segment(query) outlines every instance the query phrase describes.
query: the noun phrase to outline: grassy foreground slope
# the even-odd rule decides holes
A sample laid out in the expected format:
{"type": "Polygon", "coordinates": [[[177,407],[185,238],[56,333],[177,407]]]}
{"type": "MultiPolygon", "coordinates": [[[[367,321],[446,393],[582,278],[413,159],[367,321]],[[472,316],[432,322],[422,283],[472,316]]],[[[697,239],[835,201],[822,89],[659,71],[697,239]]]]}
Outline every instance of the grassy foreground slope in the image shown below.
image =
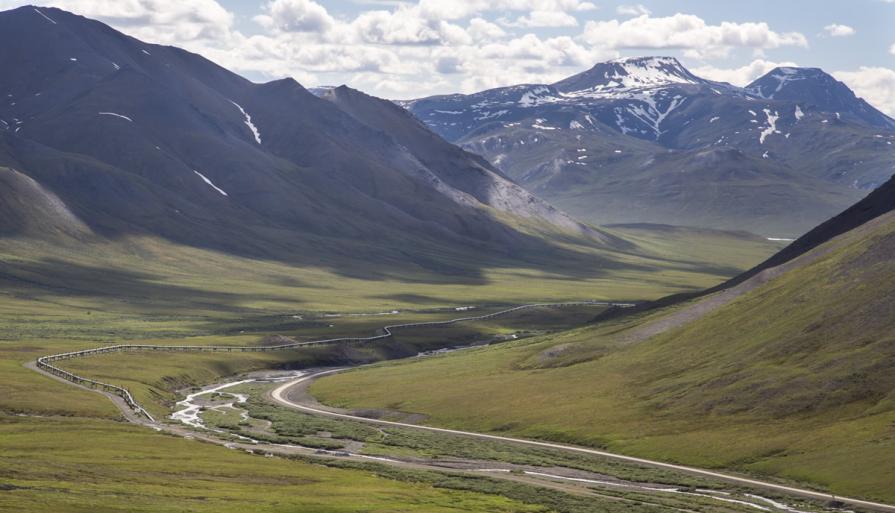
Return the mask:
{"type": "Polygon", "coordinates": [[[125,423],[111,402],[99,395],[45,377],[21,366],[24,360],[71,343],[64,340],[38,340],[17,344],[0,344],[0,363],[3,377],[0,381],[0,511],[61,513],[76,512],[105,512],[174,511],[215,513],[248,511],[267,512],[307,511],[320,512],[379,511],[459,512],[466,511],[542,511],[537,507],[490,493],[477,493],[435,486],[431,481],[380,477],[367,470],[335,469],[305,461],[266,458],[167,435],[125,423]]]}
{"type": "Polygon", "coordinates": [[[895,502],[895,316],[895,213],[886,214],[838,237],[790,262],[788,271],[697,320],[649,337],[643,328],[691,305],[686,304],[530,341],[415,362],[388,364],[325,378],[312,389],[326,403],[345,407],[390,409],[426,414],[431,424],[575,442],[648,457],[702,466],[732,468],[815,484],[832,492],[895,502]]]}
{"type": "Polygon", "coordinates": [[[0,414],[0,483],[0,511],[59,512],[124,512],[161,511],[224,512],[255,511],[260,512],[305,511],[322,512],[385,511],[455,512],[464,511],[535,511],[540,509],[497,496],[434,488],[430,485],[399,482],[374,476],[370,472],[335,469],[303,462],[262,458],[178,438],[156,434],[148,430],[114,422],[80,418],[13,419],[0,414]]]}
{"type": "MultiPolygon", "coordinates": [[[[320,318],[326,312],[376,312],[478,304],[553,300],[647,298],[716,282],[755,263],[773,250],[773,245],[746,237],[717,235],[724,240],[721,263],[711,264],[708,259],[675,259],[668,241],[652,245],[640,239],[641,254],[618,254],[619,265],[604,270],[560,273],[498,265],[482,274],[440,275],[411,267],[398,276],[346,265],[341,273],[330,271],[331,265],[315,267],[248,259],[147,238],[85,243],[74,239],[5,238],[0,245],[0,511],[229,511],[355,511],[362,505],[372,511],[527,511],[527,505],[504,498],[372,477],[368,471],[338,470],[300,462],[271,460],[157,434],[125,425],[115,407],[103,397],[39,375],[23,366],[41,355],[130,340],[164,344],[253,344],[270,334],[289,334],[300,338],[370,333],[384,322],[382,317],[320,318]]],[[[270,365],[298,364],[314,355],[279,353],[273,356],[248,355],[242,360],[185,355],[184,359],[127,359],[130,382],[110,373],[110,380],[132,386],[148,406],[171,397],[152,397],[142,382],[157,383],[172,375],[183,386],[206,383],[238,371],[270,365]]],[[[693,245],[707,250],[718,245],[719,238],[694,239],[693,245]]],[[[97,358],[84,363],[97,366],[105,361],[97,358]]]]}

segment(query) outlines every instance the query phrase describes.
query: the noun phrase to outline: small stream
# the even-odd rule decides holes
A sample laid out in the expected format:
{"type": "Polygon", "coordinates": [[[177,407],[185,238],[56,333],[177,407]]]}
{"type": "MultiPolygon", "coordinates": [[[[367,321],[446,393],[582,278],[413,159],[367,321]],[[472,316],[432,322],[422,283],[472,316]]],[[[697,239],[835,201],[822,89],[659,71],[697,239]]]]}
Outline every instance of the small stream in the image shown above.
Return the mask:
{"type": "MultiPolygon", "coordinates": [[[[689,491],[676,487],[660,487],[631,483],[599,480],[568,476],[525,470],[522,474],[538,477],[604,486],[627,488],[646,492],[679,494],[697,497],[702,497],[724,502],[741,505],[761,511],[771,512],[775,510],[780,510],[790,513],[813,513],[796,509],[774,500],[754,494],[744,494],[747,497],[763,503],[759,504],[746,500],[727,497],[730,493],[716,490],[703,490],[689,491]]],[[[496,468],[492,469],[476,469],[480,472],[489,472],[510,473],[509,469],[496,468]]]]}
{"type": "MultiPolygon", "coordinates": [[[[264,442],[228,431],[207,426],[201,418],[202,409],[220,411],[225,408],[239,411],[241,419],[247,422],[250,418],[247,411],[237,406],[248,401],[248,395],[221,391],[247,383],[258,382],[266,382],[271,383],[287,381],[300,377],[307,373],[300,371],[296,371],[287,375],[245,379],[218,384],[187,395],[185,399],[176,403],[181,408],[170,415],[170,419],[180,422],[188,426],[234,437],[253,444],[260,444],[264,442]],[[210,406],[201,403],[200,398],[216,393],[232,397],[234,401],[210,406]]],[[[669,493],[703,497],[729,503],[742,505],[765,512],[782,511],[789,513],[811,513],[756,494],[744,494],[748,498],[757,502],[729,497],[729,493],[723,491],[698,489],[694,491],[673,487],[659,487],[640,484],[599,480],[559,475],[525,470],[524,474],[535,477],[576,482],[601,486],[619,487],[654,493],[669,493]]],[[[345,455],[388,463],[401,463],[401,461],[385,457],[344,452],[345,455]]],[[[473,471],[488,473],[505,473],[511,470],[503,468],[481,468],[473,471]]],[[[311,449],[302,446],[286,444],[272,444],[282,447],[311,449]]]]}
{"type": "MultiPolygon", "coordinates": [[[[230,382],[213,386],[188,395],[185,399],[176,403],[181,409],[176,411],[170,415],[170,418],[192,427],[197,428],[206,429],[215,432],[222,433],[225,431],[216,429],[210,428],[202,421],[200,414],[204,405],[197,404],[196,399],[219,392],[228,388],[256,381],[253,379],[247,379],[245,380],[230,382]]],[[[224,408],[237,409],[234,404],[241,403],[245,403],[248,398],[245,394],[224,393],[222,394],[232,396],[235,400],[232,402],[221,405],[206,407],[207,409],[218,410],[224,408]]],[[[243,420],[247,420],[247,414],[244,410],[242,414],[243,420]]]]}
{"type": "Polygon", "coordinates": [[[221,391],[244,384],[255,382],[280,382],[294,379],[306,373],[299,370],[286,375],[260,378],[250,378],[213,385],[196,392],[189,394],[182,400],[175,404],[180,408],[171,414],[169,418],[191,427],[221,434],[229,435],[244,441],[254,444],[263,443],[258,440],[228,431],[211,427],[205,424],[201,417],[202,409],[220,411],[227,409],[238,411],[242,422],[250,419],[248,412],[236,405],[247,403],[248,395],[221,391]],[[217,393],[232,397],[234,401],[210,406],[203,404],[200,398],[211,395],[217,393]]]}

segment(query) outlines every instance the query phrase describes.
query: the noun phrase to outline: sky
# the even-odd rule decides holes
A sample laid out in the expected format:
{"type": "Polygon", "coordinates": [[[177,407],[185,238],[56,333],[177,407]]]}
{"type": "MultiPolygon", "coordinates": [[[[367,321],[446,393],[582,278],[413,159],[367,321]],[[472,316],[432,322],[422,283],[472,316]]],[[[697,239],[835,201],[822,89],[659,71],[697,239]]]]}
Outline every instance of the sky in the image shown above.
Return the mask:
{"type": "Polygon", "coordinates": [[[434,94],[465,93],[519,83],[550,83],[592,67],[595,63],[626,56],[673,55],[698,76],[744,85],[779,65],[820,67],[849,85],[857,94],[892,116],[895,110],[895,0],[773,0],[725,1],[714,0],[621,2],[602,0],[0,0],[0,10],[30,4],[58,7],[100,20],[143,41],[179,46],[202,55],[254,81],[261,82],[291,76],[307,87],[345,84],[377,96],[393,99],[410,99],[434,94]]]}

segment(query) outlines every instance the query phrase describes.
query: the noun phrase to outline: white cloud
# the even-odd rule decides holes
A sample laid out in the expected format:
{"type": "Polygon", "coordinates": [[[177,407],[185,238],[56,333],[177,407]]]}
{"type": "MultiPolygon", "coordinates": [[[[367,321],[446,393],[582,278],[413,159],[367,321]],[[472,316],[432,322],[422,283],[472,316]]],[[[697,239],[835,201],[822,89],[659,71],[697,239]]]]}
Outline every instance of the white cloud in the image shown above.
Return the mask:
{"type": "MultiPolygon", "coordinates": [[[[468,44],[472,43],[472,38],[459,26],[448,22],[437,20],[429,20],[421,17],[417,7],[400,7],[393,11],[370,11],[360,14],[349,26],[352,32],[363,42],[381,44],[446,44],[457,45],[468,44]]],[[[351,37],[347,33],[341,37],[351,37]]]]}
{"type": "Polygon", "coordinates": [[[499,21],[504,25],[510,27],[571,27],[578,26],[578,22],[575,17],[565,12],[559,11],[546,11],[536,10],[527,15],[518,17],[516,20],[512,21],[503,18],[499,21]]]}
{"type": "Polygon", "coordinates": [[[889,51],[890,54],[895,55],[895,44],[894,44],[890,46],[889,51]]]}
{"type": "MultiPolygon", "coordinates": [[[[592,52],[575,42],[572,38],[564,36],[543,40],[533,34],[527,34],[521,37],[504,42],[488,44],[481,49],[480,57],[489,60],[514,60],[533,61],[544,67],[567,66],[583,66],[592,64],[592,52]]],[[[529,62],[519,64],[533,70],[535,66],[529,62]]]]}
{"type": "Polygon", "coordinates": [[[474,18],[470,20],[468,27],[467,32],[475,41],[481,41],[499,39],[505,36],[506,32],[497,25],[481,18],[474,18]]]}
{"type": "Polygon", "coordinates": [[[507,11],[526,12],[540,11],[547,12],[578,12],[596,10],[596,5],[589,1],[573,0],[420,0],[419,5],[422,15],[427,18],[441,20],[455,20],[468,18],[486,12],[503,12],[507,11]]]}
{"type": "MultiPolygon", "coordinates": [[[[234,15],[215,0],[43,0],[42,4],[59,6],[106,22],[116,28],[145,40],[180,46],[203,55],[239,73],[262,80],[292,76],[307,86],[344,83],[384,97],[412,97],[524,83],[549,83],[590,67],[596,62],[618,57],[620,49],[665,49],[682,52],[686,58],[722,57],[736,47],[752,50],[754,62],[735,69],[705,66],[694,71],[710,78],[744,84],[781,63],[766,61],[762,51],[787,46],[807,46],[806,38],[798,33],[779,33],[763,22],[710,24],[695,15],[680,14],[654,18],[644,6],[634,3],[617,8],[623,19],[588,21],[583,28],[558,30],[578,25],[582,14],[598,9],[592,1],[580,0],[356,0],[367,5],[354,15],[330,13],[325,0],[264,0],[255,17],[262,32],[248,36],[235,28],[234,15]],[[549,38],[531,27],[555,27],[549,38]]],[[[29,0],[0,0],[0,6],[22,5],[29,0]]]]}
{"type": "Polygon", "coordinates": [[[875,107],[891,116],[895,116],[895,70],[882,67],[868,67],[862,66],[856,71],[842,71],[834,72],[833,76],[854,90],[858,96],[863,98],[875,107]]]}
{"type": "Polygon", "coordinates": [[[616,52],[588,46],[570,36],[542,38],[534,34],[514,35],[481,16],[465,17],[501,8],[521,14],[507,25],[526,26],[563,26],[577,24],[577,20],[568,13],[594,9],[593,4],[576,0],[510,0],[406,3],[390,8],[363,11],[352,19],[336,18],[323,10],[317,10],[317,18],[332,21],[315,27],[327,26],[326,30],[284,30],[285,23],[275,23],[275,19],[304,18],[312,1],[276,0],[267,4],[265,18],[258,19],[270,32],[248,38],[249,52],[243,50],[225,56],[226,62],[238,62],[236,68],[244,72],[249,70],[266,74],[293,69],[318,75],[307,85],[349,80],[352,86],[367,89],[371,94],[405,97],[455,91],[459,87],[468,92],[481,87],[493,87],[523,82],[552,82],[601,60],[616,56],[616,52]],[[297,9],[301,16],[294,16],[296,9],[276,12],[277,2],[297,9]],[[440,19],[433,16],[437,11],[443,15],[440,19]]]}
{"type": "Polygon", "coordinates": [[[652,17],[645,15],[623,21],[615,20],[587,22],[582,38],[590,44],[617,49],[676,49],[685,50],[688,57],[714,57],[725,56],[731,48],[740,47],[768,49],[790,46],[807,47],[806,37],[798,32],[779,33],[771,30],[766,22],[746,22],[742,23],[724,22],[717,25],[710,25],[697,16],[679,13],[668,17],[652,17]]]}
{"type": "Polygon", "coordinates": [[[824,27],[824,29],[830,37],[842,37],[854,35],[856,31],[853,27],[846,25],[833,23],[824,27]]]}
{"type": "MultiPolygon", "coordinates": [[[[125,1],[107,0],[46,0],[32,2],[38,5],[61,8],[88,17],[98,19],[125,31],[130,35],[151,42],[174,44],[187,41],[223,39],[232,36],[233,15],[214,0],[129,0],[125,1]]],[[[12,5],[20,5],[27,2],[7,2],[12,5]]]]}
{"type": "Polygon", "coordinates": [[[325,32],[334,26],[335,21],[323,6],[311,0],[272,0],[265,5],[264,9],[265,13],[254,18],[257,22],[266,27],[285,32],[325,32]]]}
{"type": "Polygon", "coordinates": [[[624,16],[633,16],[650,15],[651,11],[640,3],[635,5],[619,5],[616,9],[617,14],[624,16]]]}
{"type": "Polygon", "coordinates": [[[691,71],[698,76],[717,81],[727,82],[739,86],[744,86],[750,83],[756,79],[766,74],[777,67],[786,67],[797,66],[792,62],[774,62],[761,59],[756,59],[750,63],[741,67],[733,68],[721,68],[705,65],[698,67],[691,68],[691,71]]]}

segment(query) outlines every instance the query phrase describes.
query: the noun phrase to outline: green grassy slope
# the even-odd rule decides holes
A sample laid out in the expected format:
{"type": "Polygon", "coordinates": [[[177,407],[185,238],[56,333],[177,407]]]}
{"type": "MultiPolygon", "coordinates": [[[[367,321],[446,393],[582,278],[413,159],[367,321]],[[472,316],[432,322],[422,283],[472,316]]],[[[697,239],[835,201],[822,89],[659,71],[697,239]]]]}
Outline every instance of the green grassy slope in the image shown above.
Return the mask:
{"type": "MultiPolygon", "coordinates": [[[[0,497],[0,511],[131,511],[144,509],[198,511],[355,511],[361,503],[372,511],[526,511],[529,506],[495,496],[436,489],[425,483],[412,484],[373,477],[367,472],[328,469],[299,462],[272,461],[139,430],[121,422],[116,408],[102,397],[41,376],[22,365],[41,355],[124,341],[145,341],[155,343],[252,344],[273,333],[303,338],[370,332],[382,325],[383,317],[321,317],[326,312],[381,312],[399,308],[406,319],[455,315],[449,310],[433,313],[407,311],[475,304],[581,299],[656,297],[674,291],[713,284],[769,255],[775,246],[745,237],[731,237],[717,264],[708,264],[709,259],[685,260],[671,258],[672,249],[663,243],[652,246],[642,239],[640,253],[615,255],[620,265],[576,275],[573,268],[561,272],[499,266],[475,276],[436,274],[414,267],[399,275],[348,267],[339,274],[327,269],[248,259],[176,245],[155,239],[126,239],[85,244],[74,240],[5,238],[0,245],[0,497]]],[[[140,400],[161,412],[159,404],[172,401],[171,388],[205,383],[236,372],[273,365],[295,364],[321,355],[248,355],[240,361],[196,355],[150,360],[140,356],[122,365],[113,358],[79,362],[109,379],[133,387],[140,400]]],[[[604,262],[607,255],[593,254],[595,263],[604,262]]]]}
{"type": "Polygon", "coordinates": [[[494,495],[437,489],[428,484],[404,483],[381,478],[364,471],[334,469],[303,462],[263,458],[179,438],[155,434],[151,431],[118,423],[80,418],[16,419],[0,416],[0,481],[0,511],[59,512],[123,512],[154,511],[227,512],[247,511],[268,512],[303,511],[323,512],[384,511],[458,512],[463,511],[535,511],[540,509],[494,495]]]}
{"type": "MultiPolygon", "coordinates": [[[[0,342],[0,512],[96,512],[181,511],[213,513],[247,511],[270,512],[312,511],[316,512],[389,511],[450,512],[473,511],[545,511],[538,507],[492,493],[469,492],[411,476],[395,480],[368,470],[336,469],[305,461],[266,458],[158,433],[125,423],[112,403],[99,395],[43,376],[21,365],[37,355],[72,347],[69,339],[0,342]]],[[[197,372],[195,367],[188,369],[191,377],[213,379],[240,366],[220,361],[214,371],[197,372]]],[[[153,362],[140,371],[149,372],[153,362]]]]}
{"type": "Polygon", "coordinates": [[[0,511],[60,512],[125,512],[148,511],[232,512],[248,510],[263,512],[308,511],[320,512],[383,511],[457,512],[462,511],[538,511],[542,509],[496,495],[441,489],[423,481],[388,479],[363,470],[336,469],[301,461],[263,458],[158,433],[124,423],[113,404],[97,394],[49,379],[21,366],[22,359],[65,346],[62,340],[0,345],[0,398],[0,511]]]}
{"type": "Polygon", "coordinates": [[[649,457],[703,466],[731,468],[810,483],[836,493],[895,501],[895,338],[895,214],[890,213],[819,247],[801,259],[803,264],[689,324],[638,342],[635,327],[668,315],[668,309],[524,342],[416,362],[388,364],[322,379],[312,389],[324,402],[345,407],[383,408],[427,414],[430,423],[486,431],[505,431],[525,436],[576,442],[649,457]]]}

